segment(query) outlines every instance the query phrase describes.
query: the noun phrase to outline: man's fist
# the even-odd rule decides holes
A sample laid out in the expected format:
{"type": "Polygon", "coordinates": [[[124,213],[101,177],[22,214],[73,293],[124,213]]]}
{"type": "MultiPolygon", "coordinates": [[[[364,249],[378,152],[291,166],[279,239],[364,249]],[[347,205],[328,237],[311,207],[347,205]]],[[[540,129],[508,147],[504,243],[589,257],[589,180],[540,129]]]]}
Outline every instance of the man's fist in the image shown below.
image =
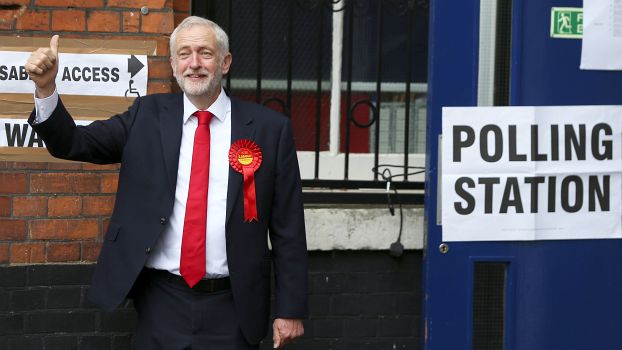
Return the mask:
{"type": "Polygon", "coordinates": [[[55,34],[50,41],[50,47],[39,48],[31,54],[26,63],[25,68],[31,79],[36,84],[36,97],[43,98],[50,96],[56,88],[55,81],[58,71],[58,46],[59,36],[55,34]]]}

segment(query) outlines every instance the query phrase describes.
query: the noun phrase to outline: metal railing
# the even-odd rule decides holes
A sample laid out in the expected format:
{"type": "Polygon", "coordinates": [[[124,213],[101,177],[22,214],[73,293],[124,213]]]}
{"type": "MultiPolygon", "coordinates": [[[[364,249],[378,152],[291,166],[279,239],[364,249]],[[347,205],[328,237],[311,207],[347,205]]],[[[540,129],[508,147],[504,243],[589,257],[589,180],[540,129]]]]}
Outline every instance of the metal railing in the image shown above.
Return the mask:
{"type": "MultiPolygon", "coordinates": [[[[355,188],[384,189],[389,178],[397,189],[423,190],[423,161],[413,164],[412,157],[423,153],[421,136],[425,126],[425,105],[427,89],[427,42],[428,0],[213,0],[209,1],[193,1],[193,14],[207,17],[220,24],[229,34],[234,63],[226,84],[235,95],[273,108],[291,117],[298,150],[313,153],[313,170],[304,176],[303,185],[307,188],[351,189],[355,188]],[[327,157],[337,157],[342,162],[342,176],[325,176],[322,160],[327,157]],[[361,169],[353,169],[353,158],[373,156],[367,169],[370,178],[360,175],[361,169]],[[336,122],[331,122],[330,105],[343,104],[336,122]],[[335,69],[342,71],[340,84],[330,84],[335,69]],[[335,43],[343,43],[336,48],[343,51],[343,56],[335,55],[335,43]],[[391,152],[391,163],[386,165],[385,152],[391,152]],[[337,95],[330,93],[335,87],[339,90],[337,95]],[[413,112],[413,105],[419,106],[417,113],[413,112]],[[384,146],[388,139],[391,147],[384,146]]],[[[410,199],[422,203],[422,194],[417,193],[410,199]]]]}

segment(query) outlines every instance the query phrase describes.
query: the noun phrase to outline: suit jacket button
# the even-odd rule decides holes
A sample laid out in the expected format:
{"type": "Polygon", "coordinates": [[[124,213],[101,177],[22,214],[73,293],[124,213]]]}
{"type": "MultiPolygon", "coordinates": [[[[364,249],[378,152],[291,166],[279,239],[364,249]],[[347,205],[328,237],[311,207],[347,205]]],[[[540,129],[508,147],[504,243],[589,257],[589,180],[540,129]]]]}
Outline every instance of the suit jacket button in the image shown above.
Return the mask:
{"type": "Polygon", "coordinates": [[[151,250],[150,246],[149,248],[148,246],[145,251],[147,253],[145,254],[150,254],[151,250]]]}
{"type": "Polygon", "coordinates": [[[161,217],[160,220],[160,224],[164,225],[165,223],[166,225],[167,219],[165,217],[161,217]]]}

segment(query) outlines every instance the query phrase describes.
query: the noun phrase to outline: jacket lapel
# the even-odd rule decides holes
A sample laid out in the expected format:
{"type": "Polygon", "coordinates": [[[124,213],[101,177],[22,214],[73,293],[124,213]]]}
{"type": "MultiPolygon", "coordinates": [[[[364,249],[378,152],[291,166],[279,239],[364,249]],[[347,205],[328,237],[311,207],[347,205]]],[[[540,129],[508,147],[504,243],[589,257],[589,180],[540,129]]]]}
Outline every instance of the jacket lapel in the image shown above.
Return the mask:
{"type": "Polygon", "coordinates": [[[164,108],[161,108],[159,117],[160,125],[161,139],[164,159],[170,191],[174,197],[175,194],[176,182],[178,167],[180,146],[181,142],[183,118],[183,94],[175,94],[166,96],[169,100],[162,104],[164,108]]]}
{"type": "MultiPolygon", "coordinates": [[[[235,99],[231,97],[231,144],[241,139],[248,139],[253,140],[255,129],[253,123],[253,117],[241,103],[235,99]]],[[[234,170],[230,165],[229,168],[229,173],[227,197],[226,220],[226,226],[227,228],[231,218],[231,214],[235,205],[237,200],[243,200],[243,197],[239,194],[243,185],[243,175],[234,170]]],[[[238,219],[242,222],[243,216],[238,219]]]]}

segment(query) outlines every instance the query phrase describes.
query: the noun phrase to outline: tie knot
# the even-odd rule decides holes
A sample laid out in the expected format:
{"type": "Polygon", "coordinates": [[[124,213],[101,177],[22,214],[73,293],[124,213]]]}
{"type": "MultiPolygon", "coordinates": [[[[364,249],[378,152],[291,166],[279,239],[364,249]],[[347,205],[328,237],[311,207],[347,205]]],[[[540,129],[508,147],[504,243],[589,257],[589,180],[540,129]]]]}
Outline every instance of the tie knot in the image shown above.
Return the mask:
{"type": "Polygon", "coordinates": [[[193,114],[198,118],[198,121],[199,125],[209,124],[211,119],[213,116],[213,114],[211,112],[207,111],[197,111],[193,114]]]}

